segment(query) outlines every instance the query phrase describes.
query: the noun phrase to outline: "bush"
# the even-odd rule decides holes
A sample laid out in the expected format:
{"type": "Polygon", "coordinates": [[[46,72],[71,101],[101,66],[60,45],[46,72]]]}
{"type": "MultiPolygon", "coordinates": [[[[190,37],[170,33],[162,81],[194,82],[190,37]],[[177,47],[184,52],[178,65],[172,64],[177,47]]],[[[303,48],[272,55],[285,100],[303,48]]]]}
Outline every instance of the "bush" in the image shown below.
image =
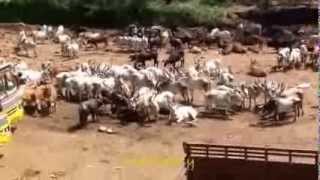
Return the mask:
{"type": "Polygon", "coordinates": [[[200,0],[200,3],[204,5],[214,6],[219,5],[221,5],[227,3],[227,0],[200,0]]]}

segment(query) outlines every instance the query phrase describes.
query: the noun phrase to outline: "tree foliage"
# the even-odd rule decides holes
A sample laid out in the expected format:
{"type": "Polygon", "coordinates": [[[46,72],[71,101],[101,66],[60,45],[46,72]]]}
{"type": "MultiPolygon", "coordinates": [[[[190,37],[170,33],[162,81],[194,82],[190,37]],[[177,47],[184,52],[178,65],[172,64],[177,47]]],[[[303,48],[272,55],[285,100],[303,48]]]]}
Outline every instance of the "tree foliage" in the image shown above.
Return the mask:
{"type": "Polygon", "coordinates": [[[222,7],[226,0],[171,0],[170,4],[167,4],[165,0],[79,0],[12,0],[7,2],[0,2],[0,21],[21,21],[33,23],[62,24],[79,24],[113,26],[123,26],[133,22],[139,22],[142,24],[151,24],[155,23],[174,24],[188,25],[207,24],[212,24],[216,23],[222,12],[222,7]]]}

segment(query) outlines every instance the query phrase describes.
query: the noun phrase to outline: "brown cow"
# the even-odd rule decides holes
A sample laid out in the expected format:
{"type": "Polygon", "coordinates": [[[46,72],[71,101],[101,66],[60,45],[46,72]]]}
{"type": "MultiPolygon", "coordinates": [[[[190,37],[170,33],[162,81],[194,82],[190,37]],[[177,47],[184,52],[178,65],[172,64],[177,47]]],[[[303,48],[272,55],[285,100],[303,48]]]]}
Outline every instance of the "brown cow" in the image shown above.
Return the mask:
{"type": "Polygon", "coordinates": [[[56,89],[52,83],[47,83],[49,84],[44,84],[37,87],[36,91],[36,95],[37,107],[38,111],[49,111],[47,112],[52,113],[56,111],[57,92],[56,89]]]}
{"type": "Polygon", "coordinates": [[[28,108],[32,113],[36,112],[41,113],[45,111],[51,113],[56,111],[56,107],[57,93],[55,88],[52,83],[48,83],[50,84],[43,84],[39,86],[37,86],[27,87],[25,91],[22,99],[23,101],[23,107],[28,108]]]}
{"type": "Polygon", "coordinates": [[[22,99],[22,106],[27,110],[31,110],[29,111],[35,112],[37,107],[36,100],[36,86],[32,87],[27,87],[24,92],[22,99]]]}

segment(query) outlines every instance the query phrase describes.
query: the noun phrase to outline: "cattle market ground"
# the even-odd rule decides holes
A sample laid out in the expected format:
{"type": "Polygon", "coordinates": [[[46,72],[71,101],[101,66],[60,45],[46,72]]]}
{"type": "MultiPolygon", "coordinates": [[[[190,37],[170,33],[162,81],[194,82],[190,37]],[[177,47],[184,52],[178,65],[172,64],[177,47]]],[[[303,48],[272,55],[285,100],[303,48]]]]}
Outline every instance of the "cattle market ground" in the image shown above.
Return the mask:
{"type": "MultiPolygon", "coordinates": [[[[0,153],[5,155],[0,160],[0,179],[11,180],[23,175],[37,173],[32,171],[39,171],[41,180],[50,179],[50,175],[55,174],[62,179],[86,180],[90,179],[95,180],[116,179],[119,167],[122,172],[122,179],[157,180],[177,179],[182,176],[181,171],[184,155],[182,147],[182,141],[218,144],[225,144],[270,147],[306,149],[316,149],[317,132],[316,119],[317,98],[316,94],[317,82],[317,75],[310,70],[295,70],[284,73],[271,73],[268,78],[285,82],[289,85],[294,85],[300,82],[312,82],[312,88],[306,92],[304,103],[305,115],[295,123],[261,128],[250,125],[259,122],[259,116],[249,112],[242,112],[232,117],[232,120],[223,120],[215,118],[199,118],[199,128],[186,128],[180,125],[166,126],[165,118],[149,127],[140,127],[134,123],[124,127],[119,127],[116,120],[112,120],[107,117],[100,117],[100,123],[112,128],[119,133],[111,135],[96,132],[99,124],[90,124],[88,128],[74,133],[68,133],[66,129],[78,121],[77,105],[59,101],[57,111],[48,117],[38,118],[26,116],[20,124],[12,142],[0,148],[0,153]]],[[[97,61],[118,64],[128,63],[128,54],[119,53],[101,50],[97,51],[81,51],[79,59],[67,61],[59,56],[60,46],[47,43],[38,47],[38,59],[23,58],[32,68],[39,68],[42,61],[51,60],[57,64],[73,64],[77,62],[85,62],[92,59],[97,61]]],[[[250,61],[250,57],[255,58],[267,69],[276,63],[276,56],[272,49],[266,48],[262,54],[253,54],[243,55],[233,54],[222,57],[223,65],[231,65],[237,80],[253,80],[254,78],[247,76],[246,72],[250,61]]],[[[16,38],[16,32],[0,29],[2,36],[0,42],[1,51],[0,56],[8,55],[13,56],[13,49],[16,38]]],[[[217,53],[213,50],[208,50],[204,55],[209,58],[217,58],[217,53]]],[[[195,55],[188,53],[186,59],[186,64],[190,66],[195,55]]],[[[202,100],[201,92],[197,92],[198,98],[196,103],[200,104],[202,100]]],[[[159,59],[163,60],[166,56],[163,50],[159,59]]]]}

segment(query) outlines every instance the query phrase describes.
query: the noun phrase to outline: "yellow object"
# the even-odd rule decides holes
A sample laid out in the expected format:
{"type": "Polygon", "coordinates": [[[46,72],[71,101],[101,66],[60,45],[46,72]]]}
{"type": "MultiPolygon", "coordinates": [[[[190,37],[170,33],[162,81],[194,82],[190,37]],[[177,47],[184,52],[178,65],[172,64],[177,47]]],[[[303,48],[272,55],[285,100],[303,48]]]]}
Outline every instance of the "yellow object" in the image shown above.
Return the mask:
{"type": "Polygon", "coordinates": [[[0,145],[3,144],[5,144],[11,141],[12,137],[12,135],[10,129],[10,124],[8,123],[9,124],[3,125],[0,129],[0,145]]]}
{"type": "Polygon", "coordinates": [[[24,111],[22,106],[21,103],[22,102],[18,102],[16,106],[15,107],[10,109],[11,110],[6,111],[7,117],[10,124],[11,125],[15,125],[20,121],[21,121],[24,115],[24,111]]]}
{"type": "Polygon", "coordinates": [[[21,102],[17,102],[12,108],[8,108],[7,110],[3,110],[3,113],[0,113],[0,117],[5,122],[4,124],[0,126],[0,144],[5,144],[9,142],[12,138],[11,127],[15,125],[20,121],[23,119],[24,113],[22,105],[21,107],[21,102]]]}

